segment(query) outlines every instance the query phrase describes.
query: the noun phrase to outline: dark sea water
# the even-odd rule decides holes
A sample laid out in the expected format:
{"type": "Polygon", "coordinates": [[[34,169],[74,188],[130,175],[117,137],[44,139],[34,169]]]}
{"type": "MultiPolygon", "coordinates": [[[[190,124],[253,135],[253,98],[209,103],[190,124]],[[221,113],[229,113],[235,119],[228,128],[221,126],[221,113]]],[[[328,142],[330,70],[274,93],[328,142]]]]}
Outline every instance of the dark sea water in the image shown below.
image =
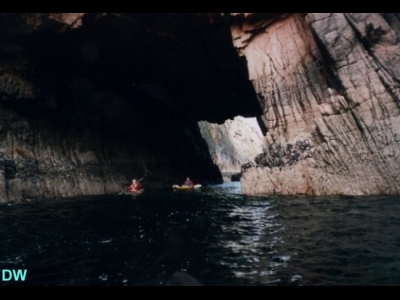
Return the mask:
{"type": "Polygon", "coordinates": [[[0,207],[0,270],[27,270],[25,281],[0,281],[0,286],[70,286],[74,285],[95,286],[166,286],[172,275],[179,270],[189,274],[206,286],[400,286],[400,197],[387,196],[371,197],[281,197],[249,197],[241,194],[239,183],[227,183],[219,186],[205,187],[198,191],[178,191],[146,192],[136,198],[125,196],[88,197],[0,207]]]}

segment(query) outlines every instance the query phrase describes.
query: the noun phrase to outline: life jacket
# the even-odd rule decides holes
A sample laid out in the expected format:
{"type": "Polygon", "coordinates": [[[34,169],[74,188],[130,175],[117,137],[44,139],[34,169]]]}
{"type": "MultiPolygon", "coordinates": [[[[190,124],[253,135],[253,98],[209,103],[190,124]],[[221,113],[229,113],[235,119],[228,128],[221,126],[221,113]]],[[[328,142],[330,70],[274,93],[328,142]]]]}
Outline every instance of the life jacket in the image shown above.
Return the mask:
{"type": "Polygon", "coordinates": [[[142,185],[140,183],[136,183],[136,187],[135,187],[132,185],[129,186],[127,190],[130,192],[137,191],[141,190],[142,189],[142,185]]]}

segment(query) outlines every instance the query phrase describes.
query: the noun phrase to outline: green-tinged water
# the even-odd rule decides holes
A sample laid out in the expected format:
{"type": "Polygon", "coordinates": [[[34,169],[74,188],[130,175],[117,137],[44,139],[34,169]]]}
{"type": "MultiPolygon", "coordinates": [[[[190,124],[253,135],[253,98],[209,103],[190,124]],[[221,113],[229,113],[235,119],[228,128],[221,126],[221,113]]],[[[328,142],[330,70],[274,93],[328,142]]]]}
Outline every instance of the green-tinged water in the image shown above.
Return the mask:
{"type": "Polygon", "coordinates": [[[146,192],[134,199],[128,196],[89,197],[10,206],[0,206],[0,270],[27,270],[25,281],[3,280],[0,276],[0,285],[46,285],[67,286],[71,285],[116,286],[122,285],[145,286],[166,285],[176,271],[185,271],[206,286],[291,285],[327,285],[331,286],[352,285],[375,286],[400,285],[400,197],[387,196],[373,197],[282,197],[249,197],[241,194],[239,183],[227,183],[219,186],[207,187],[194,191],[180,191],[146,192]]]}

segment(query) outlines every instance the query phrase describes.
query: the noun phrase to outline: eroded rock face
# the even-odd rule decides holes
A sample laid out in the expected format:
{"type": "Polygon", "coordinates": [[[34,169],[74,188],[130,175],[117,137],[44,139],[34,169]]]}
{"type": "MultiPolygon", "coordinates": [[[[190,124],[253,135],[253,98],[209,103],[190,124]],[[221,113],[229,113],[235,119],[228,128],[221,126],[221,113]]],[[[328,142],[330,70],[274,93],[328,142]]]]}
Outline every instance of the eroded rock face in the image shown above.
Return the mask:
{"type": "Polygon", "coordinates": [[[264,146],[264,154],[256,157],[256,165],[247,165],[243,167],[242,189],[247,194],[269,193],[322,195],[331,194],[365,195],[370,194],[398,194],[400,190],[400,108],[400,75],[399,18],[397,14],[359,13],[310,13],[306,15],[296,14],[276,16],[270,24],[257,22],[244,17],[238,18],[232,29],[235,40],[240,41],[240,51],[247,59],[250,78],[258,95],[263,111],[262,117],[268,130],[264,146]]]}

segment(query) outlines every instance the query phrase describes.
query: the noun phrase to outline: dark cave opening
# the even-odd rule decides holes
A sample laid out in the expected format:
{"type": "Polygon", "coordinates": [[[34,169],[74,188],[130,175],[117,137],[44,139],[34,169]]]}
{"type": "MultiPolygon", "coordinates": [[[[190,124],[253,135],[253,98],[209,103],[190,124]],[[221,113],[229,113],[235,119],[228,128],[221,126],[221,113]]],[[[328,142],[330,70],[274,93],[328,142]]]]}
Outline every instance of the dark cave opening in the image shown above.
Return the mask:
{"type": "MultiPolygon", "coordinates": [[[[71,28],[54,20],[47,14],[17,14],[13,16],[0,13],[0,22],[7,23],[9,30],[2,29],[4,37],[0,50],[3,57],[0,61],[1,105],[5,115],[9,109],[28,122],[27,128],[12,131],[11,119],[5,118],[5,129],[23,140],[34,132],[57,139],[62,135],[72,145],[82,144],[96,154],[97,163],[104,174],[109,174],[110,178],[126,178],[126,183],[133,177],[142,177],[143,173],[152,174],[146,177],[148,186],[166,187],[189,175],[195,180],[204,183],[222,183],[221,172],[211,159],[207,144],[202,137],[197,122],[203,120],[221,124],[235,116],[254,117],[261,115],[261,109],[248,75],[245,58],[239,57],[233,46],[229,24],[221,18],[212,23],[207,16],[193,13],[149,14],[134,14],[107,14],[101,17],[90,14],[82,19],[82,27],[71,28]],[[28,18],[34,18],[36,27],[30,25],[28,18]]],[[[51,146],[57,151],[65,152],[55,141],[51,146]]],[[[17,168],[24,168],[23,158],[17,168]]],[[[67,163],[69,157],[65,156],[62,163],[67,163]]]]}

